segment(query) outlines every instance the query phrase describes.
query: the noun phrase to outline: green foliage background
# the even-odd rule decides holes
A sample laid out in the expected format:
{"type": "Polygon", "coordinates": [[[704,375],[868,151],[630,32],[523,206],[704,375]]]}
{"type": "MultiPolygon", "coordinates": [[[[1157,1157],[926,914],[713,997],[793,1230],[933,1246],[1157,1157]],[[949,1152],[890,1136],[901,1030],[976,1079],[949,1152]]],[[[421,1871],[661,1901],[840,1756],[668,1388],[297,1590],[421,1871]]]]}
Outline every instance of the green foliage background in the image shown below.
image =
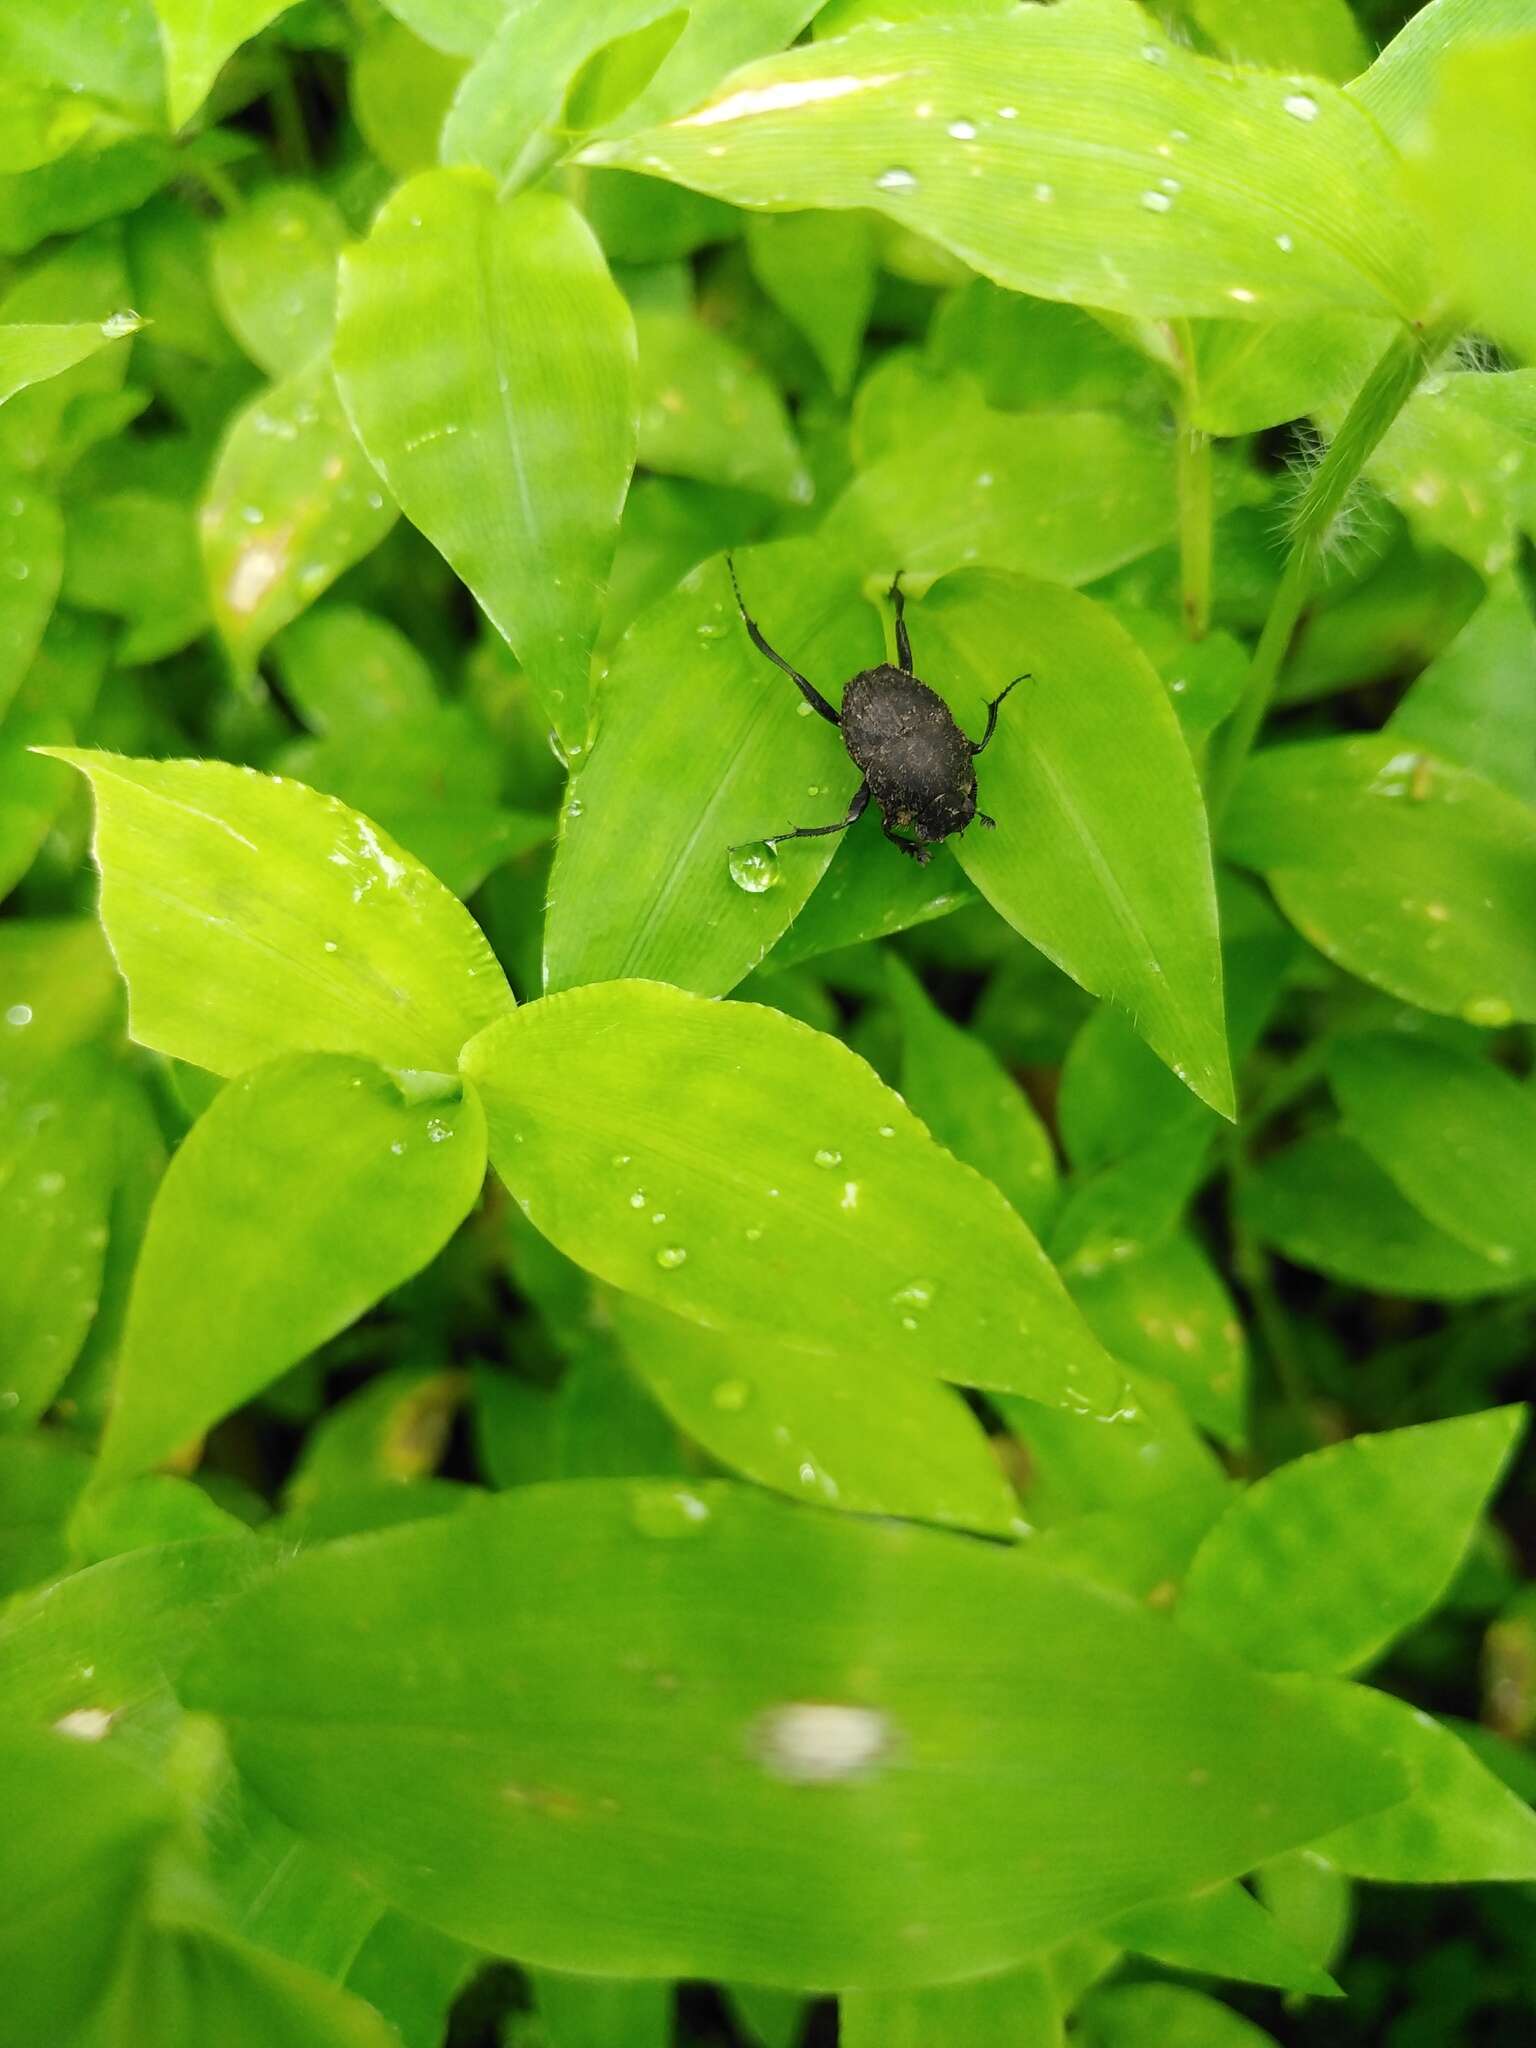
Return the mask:
{"type": "Polygon", "coordinates": [[[1536,3],[1309,0],[690,0],[8,0],[0,16],[0,1984],[0,2048],[821,2047],[1203,2048],[1508,2042],[1536,2022],[1536,1495],[1520,1450],[1536,1313],[1536,3]],[[969,733],[1021,673],[977,774],[995,826],[905,862],[870,813],[846,835],[764,843],[847,810],[853,764],[738,618],[726,551],[763,630],[829,696],[892,649],[886,591],[902,570],[917,666],[969,733]]]}

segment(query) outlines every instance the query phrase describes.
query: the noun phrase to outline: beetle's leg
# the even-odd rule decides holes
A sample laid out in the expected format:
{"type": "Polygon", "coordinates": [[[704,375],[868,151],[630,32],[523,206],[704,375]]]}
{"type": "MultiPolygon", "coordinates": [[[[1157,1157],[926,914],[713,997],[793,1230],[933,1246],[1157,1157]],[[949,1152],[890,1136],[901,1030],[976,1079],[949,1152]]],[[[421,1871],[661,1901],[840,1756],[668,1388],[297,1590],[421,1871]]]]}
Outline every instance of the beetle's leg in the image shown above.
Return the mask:
{"type": "Polygon", "coordinates": [[[927,865],[931,858],[931,848],[926,845],[909,841],[899,836],[889,822],[882,817],[882,828],[887,839],[920,865],[927,865]]]}
{"type": "Polygon", "coordinates": [[[900,586],[902,571],[897,570],[889,594],[895,612],[895,636],[899,667],[909,675],[913,673],[912,653],[904,617],[905,596],[900,586]]]}
{"type": "Polygon", "coordinates": [[[988,814],[978,811],[975,815],[974,821],[986,829],[993,831],[996,827],[996,820],[988,814]]]}
{"type": "Polygon", "coordinates": [[[832,824],[806,828],[796,828],[766,837],[760,843],[771,847],[787,840],[805,837],[825,836],[845,830],[857,821],[867,806],[870,794],[868,784],[862,782],[852,799],[847,815],[832,824]]]}
{"type": "Polygon", "coordinates": [[[1007,696],[1019,682],[1032,678],[1026,674],[1015,678],[989,703],[986,727],[982,739],[970,747],[973,757],[983,752],[992,738],[997,721],[999,707],[1007,696]]]}
{"type": "Polygon", "coordinates": [[[746,609],[737,580],[732,557],[727,552],[726,561],[737,603],[750,638],[757,649],[794,681],[811,707],[835,726],[840,724],[839,714],[808,680],[771,647],[746,609]]]}

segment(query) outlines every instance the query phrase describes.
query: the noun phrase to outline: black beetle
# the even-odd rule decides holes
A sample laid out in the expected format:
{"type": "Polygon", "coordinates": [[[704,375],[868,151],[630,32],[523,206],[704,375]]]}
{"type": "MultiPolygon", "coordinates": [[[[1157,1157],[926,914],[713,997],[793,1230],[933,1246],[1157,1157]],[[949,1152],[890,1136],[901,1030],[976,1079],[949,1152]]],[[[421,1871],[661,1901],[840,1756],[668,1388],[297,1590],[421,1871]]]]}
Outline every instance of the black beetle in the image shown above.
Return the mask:
{"type": "Polygon", "coordinates": [[[884,663],[855,674],[845,686],[840,713],[769,644],[745,607],[731,556],[726,561],[743,621],[754,646],[794,681],[811,707],[840,730],[847,752],[864,777],[844,817],[831,824],[787,830],[757,842],[771,847],[784,840],[837,833],[856,823],[872,796],[880,810],[885,837],[920,864],[929,862],[931,846],[965,830],[974,817],[990,829],[996,821],[977,810],[974,759],[984,751],[994,732],[1000,704],[1024,676],[1015,677],[988,705],[985,733],[976,744],[968,740],[940,695],[914,676],[899,570],[891,587],[899,667],[884,663]],[[915,839],[900,837],[897,828],[911,830],[915,839]]]}

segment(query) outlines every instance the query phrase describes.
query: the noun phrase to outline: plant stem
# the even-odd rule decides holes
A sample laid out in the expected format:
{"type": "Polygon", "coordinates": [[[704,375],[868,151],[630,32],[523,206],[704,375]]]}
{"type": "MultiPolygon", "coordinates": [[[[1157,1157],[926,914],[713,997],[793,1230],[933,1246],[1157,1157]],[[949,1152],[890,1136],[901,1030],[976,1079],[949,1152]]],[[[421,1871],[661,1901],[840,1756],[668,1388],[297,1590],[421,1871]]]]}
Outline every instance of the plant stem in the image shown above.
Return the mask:
{"type": "Polygon", "coordinates": [[[298,174],[311,175],[315,169],[307,127],[293,74],[291,62],[280,62],[271,94],[278,151],[287,169],[298,174]]]}
{"type": "Polygon", "coordinates": [[[1213,506],[1211,437],[1190,423],[1182,403],[1176,425],[1181,603],[1185,634],[1192,641],[1203,639],[1210,627],[1212,584],[1212,534],[1213,506]]]}
{"type": "Polygon", "coordinates": [[[221,165],[188,154],[180,160],[181,173],[199,183],[226,217],[240,212],[245,203],[243,194],[233,178],[221,165]]]}
{"type": "Polygon", "coordinates": [[[1208,799],[1213,825],[1219,821],[1270,706],[1281,669],[1343,503],[1367,461],[1414,390],[1425,369],[1455,332],[1438,326],[1427,331],[1405,328],[1395,337],[1357,395],[1339,431],[1311,478],[1297,510],[1290,554],[1251,663],[1243,694],[1220,738],[1213,763],[1208,799]]]}

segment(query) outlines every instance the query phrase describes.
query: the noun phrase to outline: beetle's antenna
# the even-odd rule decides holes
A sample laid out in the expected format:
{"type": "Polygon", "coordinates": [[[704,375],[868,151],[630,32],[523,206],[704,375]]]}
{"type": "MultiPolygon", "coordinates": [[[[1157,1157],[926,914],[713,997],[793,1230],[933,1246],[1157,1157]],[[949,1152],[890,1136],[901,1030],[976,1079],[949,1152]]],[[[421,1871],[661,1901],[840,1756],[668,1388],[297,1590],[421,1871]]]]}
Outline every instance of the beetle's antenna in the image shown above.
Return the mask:
{"type": "Polygon", "coordinates": [[[740,613],[749,636],[757,649],[792,679],[813,709],[835,726],[840,724],[839,714],[814,686],[767,642],[745,606],[736,574],[732,554],[728,551],[724,556],[740,613]]]}

